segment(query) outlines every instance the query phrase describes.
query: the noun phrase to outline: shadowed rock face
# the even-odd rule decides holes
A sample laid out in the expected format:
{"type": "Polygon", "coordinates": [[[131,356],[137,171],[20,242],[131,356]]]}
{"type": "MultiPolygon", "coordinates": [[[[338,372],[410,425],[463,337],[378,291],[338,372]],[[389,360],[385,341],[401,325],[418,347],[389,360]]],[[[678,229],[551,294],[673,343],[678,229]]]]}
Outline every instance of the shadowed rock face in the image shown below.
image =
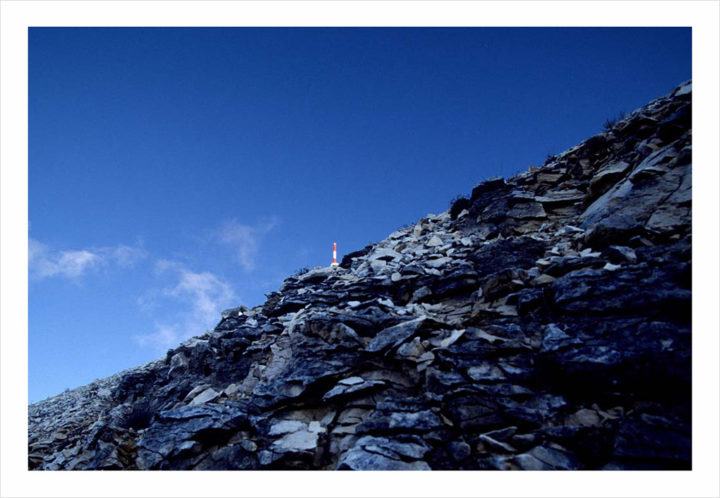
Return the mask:
{"type": "Polygon", "coordinates": [[[262,307],[228,309],[215,329],[169,350],[165,358],[29,406],[29,465],[30,469],[687,469],[691,467],[690,413],[691,371],[691,87],[689,81],[617,123],[614,127],[547,161],[544,166],[506,180],[497,178],[481,183],[444,213],[428,217],[346,257],[339,268],[318,268],[288,278],[262,307]]]}

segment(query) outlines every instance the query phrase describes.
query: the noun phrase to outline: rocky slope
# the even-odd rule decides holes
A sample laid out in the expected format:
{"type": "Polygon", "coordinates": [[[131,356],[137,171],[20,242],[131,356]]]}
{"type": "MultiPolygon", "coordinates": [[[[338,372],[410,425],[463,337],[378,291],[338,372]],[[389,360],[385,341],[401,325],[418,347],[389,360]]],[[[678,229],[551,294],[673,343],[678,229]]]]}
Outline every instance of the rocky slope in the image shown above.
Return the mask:
{"type": "Polygon", "coordinates": [[[476,186],[469,197],[456,200],[450,210],[394,232],[387,239],[344,257],[340,267],[317,268],[291,277],[259,307],[228,309],[215,329],[168,352],[166,358],[29,406],[29,468],[40,469],[686,469],[691,467],[691,89],[689,81],[575,147],[546,161],[545,165],[505,180],[495,177],[476,186]]]}

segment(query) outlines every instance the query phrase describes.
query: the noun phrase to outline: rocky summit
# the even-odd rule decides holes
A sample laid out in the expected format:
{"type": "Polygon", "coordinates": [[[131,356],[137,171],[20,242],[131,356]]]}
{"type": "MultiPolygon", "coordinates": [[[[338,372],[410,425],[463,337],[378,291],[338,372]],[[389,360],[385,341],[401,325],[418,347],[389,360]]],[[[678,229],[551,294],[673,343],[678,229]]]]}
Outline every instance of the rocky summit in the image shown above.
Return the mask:
{"type": "Polygon", "coordinates": [[[336,469],[345,470],[514,469],[691,469],[691,82],[686,82],[578,145],[514,177],[486,179],[442,214],[429,216],[343,258],[339,267],[319,267],[291,276],[261,306],[226,310],[214,330],[184,342],[159,360],[29,406],[29,469],[336,469]]]}

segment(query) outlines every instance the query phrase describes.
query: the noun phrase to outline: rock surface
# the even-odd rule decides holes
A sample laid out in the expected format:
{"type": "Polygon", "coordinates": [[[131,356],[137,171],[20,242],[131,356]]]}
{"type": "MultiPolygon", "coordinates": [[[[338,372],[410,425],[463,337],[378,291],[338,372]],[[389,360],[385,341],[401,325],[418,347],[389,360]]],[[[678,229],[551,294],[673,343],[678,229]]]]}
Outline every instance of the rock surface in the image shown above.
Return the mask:
{"type": "Polygon", "coordinates": [[[691,469],[691,86],[688,82],[616,123],[613,128],[549,159],[544,166],[507,179],[493,178],[476,186],[469,197],[458,199],[445,214],[431,215],[377,243],[345,256],[339,267],[317,268],[291,277],[259,307],[228,310],[213,331],[183,343],[156,361],[29,406],[29,469],[410,469],[691,469]]]}

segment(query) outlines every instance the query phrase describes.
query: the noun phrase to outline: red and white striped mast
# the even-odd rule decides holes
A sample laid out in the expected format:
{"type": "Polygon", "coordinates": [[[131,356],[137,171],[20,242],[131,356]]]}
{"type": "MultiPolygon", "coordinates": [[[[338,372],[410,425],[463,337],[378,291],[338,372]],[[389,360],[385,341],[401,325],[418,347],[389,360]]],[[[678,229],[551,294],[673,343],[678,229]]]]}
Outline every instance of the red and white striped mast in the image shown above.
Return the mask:
{"type": "Polygon", "coordinates": [[[339,266],[339,264],[337,262],[337,245],[334,241],[333,246],[333,260],[331,264],[331,266],[339,266]]]}

